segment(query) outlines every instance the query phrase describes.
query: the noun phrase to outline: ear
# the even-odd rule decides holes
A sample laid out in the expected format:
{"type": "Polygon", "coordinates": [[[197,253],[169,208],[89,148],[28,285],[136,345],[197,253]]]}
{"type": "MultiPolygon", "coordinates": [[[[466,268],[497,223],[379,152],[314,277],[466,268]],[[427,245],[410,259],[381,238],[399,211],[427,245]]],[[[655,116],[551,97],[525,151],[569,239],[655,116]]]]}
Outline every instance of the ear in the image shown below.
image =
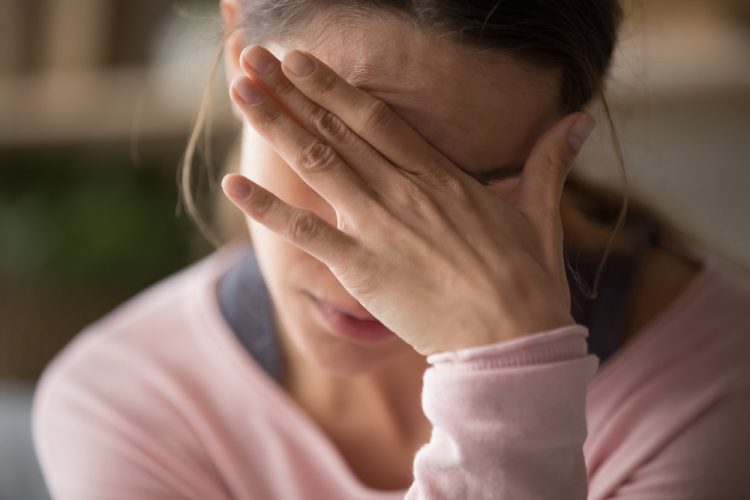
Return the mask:
{"type": "Polygon", "coordinates": [[[241,20],[238,0],[221,0],[221,12],[223,23],[225,37],[224,50],[224,61],[227,83],[232,82],[242,71],[239,62],[240,54],[247,44],[245,34],[240,25],[241,20]]]}

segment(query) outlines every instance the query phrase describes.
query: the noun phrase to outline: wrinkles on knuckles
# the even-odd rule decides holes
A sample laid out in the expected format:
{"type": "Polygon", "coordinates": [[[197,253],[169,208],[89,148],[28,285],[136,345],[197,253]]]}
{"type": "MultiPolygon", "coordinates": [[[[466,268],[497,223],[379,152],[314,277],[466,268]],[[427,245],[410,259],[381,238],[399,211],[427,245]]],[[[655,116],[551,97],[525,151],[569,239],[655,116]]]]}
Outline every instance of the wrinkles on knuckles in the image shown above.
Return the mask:
{"type": "Polygon", "coordinates": [[[315,141],[300,149],[297,155],[296,161],[299,166],[306,171],[318,174],[323,173],[328,173],[336,170],[339,160],[337,155],[331,147],[319,141],[315,141]]]}
{"type": "Polygon", "coordinates": [[[549,175],[555,177],[560,177],[566,174],[572,159],[568,158],[568,155],[555,150],[547,151],[545,164],[549,175]]]}
{"type": "Polygon", "coordinates": [[[332,113],[323,108],[317,108],[310,117],[311,122],[317,131],[318,130],[326,140],[338,144],[345,144],[349,137],[349,131],[344,122],[332,113]]]}
{"type": "Polygon", "coordinates": [[[382,128],[390,124],[394,116],[392,111],[388,105],[383,101],[379,99],[373,99],[365,105],[362,111],[363,120],[362,125],[363,130],[372,130],[382,128]]]}
{"type": "Polygon", "coordinates": [[[264,128],[268,128],[279,124],[282,120],[283,114],[277,106],[271,104],[267,101],[249,109],[245,108],[245,114],[254,126],[264,128]]]}
{"type": "Polygon", "coordinates": [[[311,212],[302,210],[296,212],[290,217],[285,230],[287,237],[293,241],[298,242],[305,242],[315,238],[318,232],[318,221],[316,216],[311,212]]]}
{"type": "Polygon", "coordinates": [[[322,96],[327,96],[333,93],[337,86],[338,75],[327,71],[324,72],[320,72],[315,80],[315,89],[318,94],[322,96]]]}
{"type": "Polygon", "coordinates": [[[418,178],[427,184],[462,199],[466,198],[470,196],[467,191],[467,187],[463,181],[454,175],[442,168],[438,167],[434,167],[415,174],[418,178]]]}
{"type": "Polygon", "coordinates": [[[270,86],[273,91],[276,95],[282,101],[286,101],[294,94],[297,89],[289,80],[282,76],[275,79],[270,86]]]}
{"type": "Polygon", "coordinates": [[[257,189],[251,196],[247,203],[246,208],[254,217],[260,220],[267,221],[272,218],[277,211],[277,204],[275,196],[262,189],[257,189]]]}
{"type": "Polygon", "coordinates": [[[411,179],[403,176],[398,179],[393,195],[397,195],[401,202],[413,209],[418,209],[423,206],[428,206],[432,204],[432,200],[425,191],[418,183],[411,179]]]}

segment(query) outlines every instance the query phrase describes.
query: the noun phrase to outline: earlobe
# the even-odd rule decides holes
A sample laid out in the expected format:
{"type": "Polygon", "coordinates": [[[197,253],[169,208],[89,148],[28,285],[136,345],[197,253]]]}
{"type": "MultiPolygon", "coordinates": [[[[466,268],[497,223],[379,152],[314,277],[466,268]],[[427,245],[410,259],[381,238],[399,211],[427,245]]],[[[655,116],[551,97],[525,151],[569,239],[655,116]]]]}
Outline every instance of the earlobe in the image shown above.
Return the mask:
{"type": "MultiPolygon", "coordinates": [[[[244,32],[240,25],[241,21],[239,14],[239,9],[236,0],[222,0],[220,7],[225,36],[223,44],[225,76],[227,82],[232,82],[236,77],[242,73],[242,69],[239,63],[240,54],[246,45],[247,45],[244,32]]],[[[241,113],[233,104],[232,108],[234,116],[241,120],[241,113]]]]}
{"type": "Polygon", "coordinates": [[[221,0],[220,5],[220,9],[225,33],[228,33],[236,29],[238,7],[236,1],[237,0],[221,0]]]}
{"type": "Polygon", "coordinates": [[[242,71],[239,62],[239,58],[242,51],[247,44],[245,38],[244,33],[240,25],[239,9],[235,0],[221,0],[221,12],[225,36],[224,47],[224,56],[227,81],[231,81],[242,71]]]}

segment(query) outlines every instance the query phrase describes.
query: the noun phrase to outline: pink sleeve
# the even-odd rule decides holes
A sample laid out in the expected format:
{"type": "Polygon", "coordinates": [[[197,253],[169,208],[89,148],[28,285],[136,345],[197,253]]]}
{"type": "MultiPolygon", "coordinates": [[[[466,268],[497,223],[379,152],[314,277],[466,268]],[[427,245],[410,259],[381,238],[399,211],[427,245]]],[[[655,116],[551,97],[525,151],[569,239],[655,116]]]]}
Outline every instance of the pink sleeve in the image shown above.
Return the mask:
{"type": "Polygon", "coordinates": [[[587,474],[583,452],[583,444],[587,434],[585,409],[587,385],[598,367],[598,358],[587,354],[586,338],[588,329],[580,325],[572,325],[503,343],[437,354],[427,357],[431,366],[425,371],[422,398],[423,410],[433,426],[431,440],[416,453],[414,464],[414,482],[406,494],[406,499],[432,499],[455,498],[520,500],[529,499],[585,499],[587,495],[587,474]]]}

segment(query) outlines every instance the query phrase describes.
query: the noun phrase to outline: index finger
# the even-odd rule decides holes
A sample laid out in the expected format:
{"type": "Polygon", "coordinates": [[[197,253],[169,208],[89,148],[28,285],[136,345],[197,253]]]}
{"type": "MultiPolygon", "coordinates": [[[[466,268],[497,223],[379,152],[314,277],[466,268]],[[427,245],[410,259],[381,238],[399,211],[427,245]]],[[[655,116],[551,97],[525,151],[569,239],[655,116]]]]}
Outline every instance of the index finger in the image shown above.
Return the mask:
{"type": "Polygon", "coordinates": [[[267,97],[265,92],[248,77],[240,76],[234,80],[230,87],[230,94],[252,127],[300,177],[309,186],[333,206],[336,211],[343,209],[351,216],[372,213],[374,202],[371,189],[342,159],[332,147],[309,132],[289,114],[283,110],[273,98],[267,97]]]}
{"type": "Polygon", "coordinates": [[[310,99],[339,117],[350,129],[376,149],[393,163],[403,169],[412,173],[421,173],[439,167],[445,168],[449,161],[388,106],[385,102],[350,84],[324,63],[310,54],[295,49],[288,52],[283,59],[282,67],[284,72],[300,91],[310,99]],[[402,145],[409,144],[408,148],[402,145]]]}

